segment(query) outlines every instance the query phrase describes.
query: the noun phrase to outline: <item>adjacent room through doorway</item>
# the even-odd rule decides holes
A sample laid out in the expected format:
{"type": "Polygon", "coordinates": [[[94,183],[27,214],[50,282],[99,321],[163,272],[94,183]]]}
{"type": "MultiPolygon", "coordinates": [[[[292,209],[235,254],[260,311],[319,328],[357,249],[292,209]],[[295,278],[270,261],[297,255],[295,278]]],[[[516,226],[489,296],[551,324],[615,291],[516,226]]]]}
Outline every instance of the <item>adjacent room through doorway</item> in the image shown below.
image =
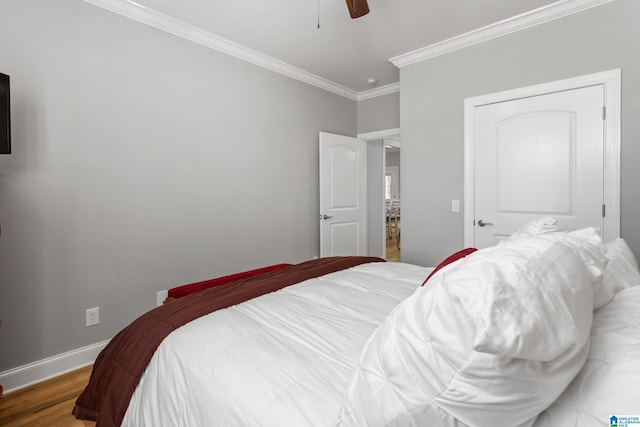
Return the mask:
{"type": "Polygon", "coordinates": [[[386,249],[386,259],[389,261],[400,261],[401,222],[400,209],[400,140],[399,135],[383,139],[385,155],[385,178],[384,187],[385,211],[386,217],[385,221],[386,249]]]}

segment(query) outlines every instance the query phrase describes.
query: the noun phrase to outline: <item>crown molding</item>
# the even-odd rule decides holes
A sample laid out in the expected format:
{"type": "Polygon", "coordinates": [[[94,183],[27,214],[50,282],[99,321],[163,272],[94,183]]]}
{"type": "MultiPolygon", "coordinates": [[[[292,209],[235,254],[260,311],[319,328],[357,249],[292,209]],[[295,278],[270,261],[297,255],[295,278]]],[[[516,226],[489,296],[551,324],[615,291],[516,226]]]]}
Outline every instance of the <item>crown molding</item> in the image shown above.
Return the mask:
{"type": "Polygon", "coordinates": [[[356,101],[360,101],[398,92],[400,91],[400,84],[401,83],[398,82],[389,84],[376,88],[364,91],[358,92],[356,101]]]}
{"type": "Polygon", "coordinates": [[[216,35],[129,0],[82,0],[93,5],[182,38],[199,44],[253,64],[342,96],[355,101],[358,99],[358,92],[316,75],[216,35]]]}
{"type": "Polygon", "coordinates": [[[561,0],[551,4],[460,35],[442,41],[389,59],[394,65],[400,68],[484,42],[570,15],[595,7],[614,1],[615,0],[561,0]]]}
{"type": "MultiPolygon", "coordinates": [[[[83,0],[85,2],[155,28],[239,59],[319,88],[355,101],[360,101],[397,92],[400,90],[400,83],[393,83],[378,88],[358,92],[336,83],[211,33],[129,0],[83,0]]],[[[400,68],[493,39],[613,1],[615,0],[561,0],[555,3],[425,47],[388,59],[396,66],[400,68]]]]}

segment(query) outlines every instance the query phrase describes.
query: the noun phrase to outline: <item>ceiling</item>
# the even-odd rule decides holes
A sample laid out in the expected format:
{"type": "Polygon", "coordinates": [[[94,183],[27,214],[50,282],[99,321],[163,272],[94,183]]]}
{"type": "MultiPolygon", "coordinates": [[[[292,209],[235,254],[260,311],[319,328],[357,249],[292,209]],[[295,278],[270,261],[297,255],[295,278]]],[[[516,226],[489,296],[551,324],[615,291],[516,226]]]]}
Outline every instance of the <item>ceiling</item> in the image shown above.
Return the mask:
{"type": "Polygon", "coordinates": [[[128,2],[194,27],[252,50],[358,93],[399,82],[399,70],[388,59],[557,2],[557,0],[368,0],[371,12],[363,17],[351,20],[344,0],[137,0],[128,2]],[[377,84],[367,84],[369,78],[376,78],[377,84]]]}

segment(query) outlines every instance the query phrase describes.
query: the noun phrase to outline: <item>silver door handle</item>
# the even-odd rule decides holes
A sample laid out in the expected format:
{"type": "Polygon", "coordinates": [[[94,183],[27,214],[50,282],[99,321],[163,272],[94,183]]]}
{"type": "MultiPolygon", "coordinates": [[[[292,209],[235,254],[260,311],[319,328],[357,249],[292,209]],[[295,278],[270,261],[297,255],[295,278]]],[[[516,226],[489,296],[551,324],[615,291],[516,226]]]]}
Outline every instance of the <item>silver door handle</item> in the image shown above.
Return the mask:
{"type": "Polygon", "coordinates": [[[333,216],[329,216],[325,214],[326,215],[322,215],[321,214],[320,219],[325,220],[332,218],[333,218],[333,216]]]}
{"type": "Polygon", "coordinates": [[[495,224],[487,222],[486,222],[482,219],[478,221],[478,225],[481,227],[488,226],[488,225],[492,226],[495,224]]]}

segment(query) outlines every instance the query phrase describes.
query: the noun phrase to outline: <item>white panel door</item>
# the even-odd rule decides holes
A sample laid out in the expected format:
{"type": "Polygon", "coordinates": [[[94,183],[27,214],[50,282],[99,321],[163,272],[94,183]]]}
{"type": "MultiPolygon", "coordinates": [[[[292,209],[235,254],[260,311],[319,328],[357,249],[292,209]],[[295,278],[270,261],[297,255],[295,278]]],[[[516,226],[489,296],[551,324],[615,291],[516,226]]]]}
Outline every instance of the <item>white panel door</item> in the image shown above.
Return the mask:
{"type": "Polygon", "coordinates": [[[320,143],[319,163],[320,201],[320,256],[366,255],[367,250],[366,229],[366,181],[367,177],[366,164],[366,142],[360,139],[321,132],[319,137],[320,143]]]}
{"type": "Polygon", "coordinates": [[[546,216],[557,217],[560,223],[572,227],[603,226],[602,210],[604,193],[604,130],[603,119],[604,89],[602,84],[577,89],[513,100],[476,107],[474,130],[475,152],[474,166],[475,196],[475,247],[490,246],[509,235],[527,222],[546,216]]]}

